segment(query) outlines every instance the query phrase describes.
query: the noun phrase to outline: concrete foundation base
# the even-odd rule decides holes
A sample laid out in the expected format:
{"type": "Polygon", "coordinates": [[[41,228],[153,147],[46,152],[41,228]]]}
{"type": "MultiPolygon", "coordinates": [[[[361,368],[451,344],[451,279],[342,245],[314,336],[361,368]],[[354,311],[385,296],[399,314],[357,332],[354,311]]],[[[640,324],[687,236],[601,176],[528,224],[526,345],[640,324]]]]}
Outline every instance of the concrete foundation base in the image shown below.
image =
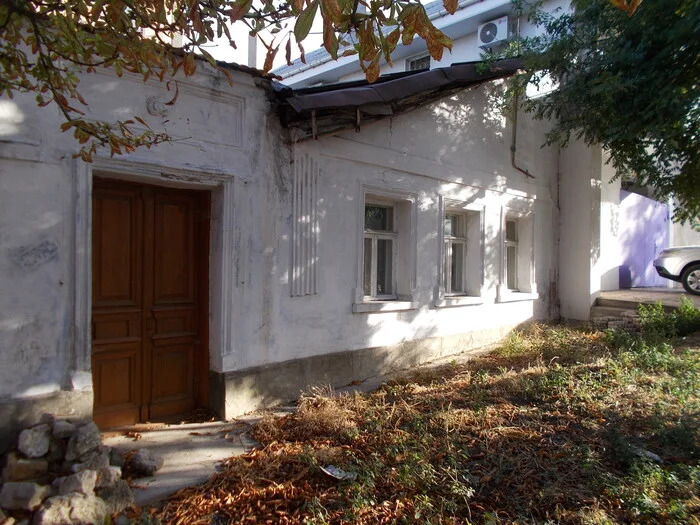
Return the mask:
{"type": "Polygon", "coordinates": [[[224,419],[230,419],[250,411],[285,403],[298,398],[302,392],[311,388],[329,386],[336,388],[358,381],[466,351],[476,351],[480,348],[499,341],[516,326],[510,326],[446,337],[431,338],[388,346],[362,349],[315,356],[224,373],[210,371],[210,393],[211,407],[224,419]]]}
{"type": "Polygon", "coordinates": [[[60,391],[51,395],[20,399],[14,398],[0,399],[0,455],[7,451],[16,441],[19,434],[22,430],[39,422],[44,414],[54,414],[79,419],[88,420],[92,419],[93,401],[93,393],[89,391],[60,391]]]}

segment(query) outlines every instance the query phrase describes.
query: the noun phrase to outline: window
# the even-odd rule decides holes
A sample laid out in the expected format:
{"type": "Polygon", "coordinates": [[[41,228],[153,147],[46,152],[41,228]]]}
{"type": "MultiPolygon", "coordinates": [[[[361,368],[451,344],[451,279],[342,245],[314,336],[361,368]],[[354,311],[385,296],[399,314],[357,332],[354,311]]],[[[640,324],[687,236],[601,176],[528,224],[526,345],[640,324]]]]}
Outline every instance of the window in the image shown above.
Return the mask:
{"type": "Polygon", "coordinates": [[[431,58],[429,54],[426,54],[421,56],[410,58],[406,60],[406,71],[416,71],[426,69],[430,69],[431,62],[431,58]]]}
{"type": "Polygon", "coordinates": [[[439,277],[435,291],[434,306],[438,308],[483,304],[482,294],[484,263],[484,207],[480,204],[462,202],[440,196],[440,208],[442,216],[441,233],[441,252],[439,256],[440,266],[437,273],[439,277]]]}
{"type": "Polygon", "coordinates": [[[505,239],[506,261],[506,285],[508,290],[518,290],[518,223],[516,220],[506,219],[505,239]]]}
{"type": "Polygon", "coordinates": [[[503,302],[530,300],[535,300],[539,298],[535,276],[535,216],[532,203],[523,199],[512,202],[502,210],[502,219],[501,238],[503,243],[500,282],[497,289],[497,302],[503,302]]]}
{"type": "Polygon", "coordinates": [[[458,294],[462,294],[466,292],[466,261],[467,247],[466,216],[454,213],[446,213],[444,219],[444,252],[443,285],[446,295],[458,294]]]}
{"type": "Polygon", "coordinates": [[[358,211],[358,250],[357,279],[353,294],[354,300],[351,310],[355,313],[389,312],[415,309],[419,306],[413,299],[416,277],[416,258],[417,254],[416,225],[417,210],[415,194],[401,190],[392,190],[382,187],[371,187],[362,185],[360,190],[363,194],[358,211]]]}
{"type": "Polygon", "coordinates": [[[396,294],[395,278],[396,274],[396,260],[397,234],[394,230],[394,206],[366,204],[364,214],[363,272],[363,288],[364,296],[371,299],[394,298],[396,294]]]}

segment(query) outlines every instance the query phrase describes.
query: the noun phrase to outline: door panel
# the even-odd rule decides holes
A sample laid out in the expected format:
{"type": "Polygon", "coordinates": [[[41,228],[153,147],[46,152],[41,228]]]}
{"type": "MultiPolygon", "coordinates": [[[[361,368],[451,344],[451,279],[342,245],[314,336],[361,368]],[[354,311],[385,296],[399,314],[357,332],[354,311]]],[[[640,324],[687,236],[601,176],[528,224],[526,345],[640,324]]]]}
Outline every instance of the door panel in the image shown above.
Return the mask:
{"type": "Polygon", "coordinates": [[[164,304],[173,302],[194,304],[196,299],[195,294],[195,282],[196,274],[192,273],[195,268],[194,225],[197,204],[190,199],[173,195],[156,194],[155,199],[155,265],[160,271],[155,275],[154,304],[164,304]]]}
{"type": "Polygon", "coordinates": [[[619,288],[660,286],[665,287],[669,281],[659,276],[653,265],[653,261],[663,249],[668,247],[669,239],[669,214],[668,205],[638,194],[628,192],[621,190],[620,195],[618,239],[622,262],[619,268],[619,288]]]}
{"type": "Polygon", "coordinates": [[[93,306],[140,306],[140,289],[141,238],[140,194],[133,190],[122,190],[102,191],[98,190],[93,200],[93,285],[93,306]]]}
{"type": "Polygon", "coordinates": [[[140,378],[142,365],[142,327],[143,307],[141,294],[142,238],[141,192],[134,188],[102,188],[96,183],[93,195],[93,234],[92,253],[93,257],[92,286],[92,362],[95,405],[94,417],[99,426],[113,426],[117,424],[131,424],[139,421],[142,403],[140,378]]]}
{"type": "Polygon", "coordinates": [[[151,396],[151,417],[159,417],[186,412],[194,408],[194,383],[193,356],[196,350],[198,317],[197,298],[197,267],[195,229],[197,213],[197,201],[187,194],[162,191],[154,194],[152,211],[154,228],[153,261],[155,271],[151,301],[150,300],[153,331],[150,338],[152,375],[151,396]]]}
{"type": "Polygon", "coordinates": [[[199,251],[208,249],[208,200],[203,193],[129,184],[95,179],[93,194],[93,380],[95,392],[94,419],[102,427],[129,424],[154,419],[172,417],[189,411],[203,401],[201,379],[208,364],[208,352],[200,318],[207,316],[200,305],[206,305],[207,260],[199,251]]]}

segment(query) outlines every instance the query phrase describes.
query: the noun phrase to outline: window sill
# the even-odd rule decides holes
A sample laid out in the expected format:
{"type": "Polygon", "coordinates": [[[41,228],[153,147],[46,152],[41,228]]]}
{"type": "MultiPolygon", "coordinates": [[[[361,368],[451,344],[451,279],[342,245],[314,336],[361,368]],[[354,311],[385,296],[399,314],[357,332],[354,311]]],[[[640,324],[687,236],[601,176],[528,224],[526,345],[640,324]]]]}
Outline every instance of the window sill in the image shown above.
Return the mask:
{"type": "Polygon", "coordinates": [[[442,299],[435,301],[434,306],[437,308],[447,308],[452,307],[467,306],[480,305],[484,304],[484,299],[479,296],[447,296],[442,299]]]}
{"type": "Polygon", "coordinates": [[[387,300],[389,301],[371,301],[359,303],[354,303],[352,306],[353,313],[391,312],[398,311],[404,311],[417,309],[420,305],[416,302],[387,300]]]}
{"type": "Polygon", "coordinates": [[[499,294],[497,298],[497,303],[504,303],[524,301],[533,301],[539,299],[539,293],[535,292],[525,292],[510,291],[499,294]]]}

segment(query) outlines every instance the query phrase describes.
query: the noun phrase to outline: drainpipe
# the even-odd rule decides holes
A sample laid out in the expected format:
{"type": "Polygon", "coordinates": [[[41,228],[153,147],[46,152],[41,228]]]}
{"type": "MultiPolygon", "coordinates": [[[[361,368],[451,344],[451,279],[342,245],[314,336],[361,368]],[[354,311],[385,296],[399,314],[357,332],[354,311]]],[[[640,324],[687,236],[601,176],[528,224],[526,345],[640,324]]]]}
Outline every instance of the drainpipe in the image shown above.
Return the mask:
{"type": "MultiPolygon", "coordinates": [[[[510,148],[511,154],[511,164],[514,169],[524,174],[529,178],[536,178],[530,174],[528,170],[523,169],[516,164],[516,156],[517,146],[516,148],[517,136],[518,113],[519,107],[519,93],[516,91],[514,98],[513,117],[512,139],[510,148]]],[[[517,20],[517,42],[520,43],[520,14],[517,20]]]]}
{"type": "Polygon", "coordinates": [[[517,149],[516,145],[517,137],[518,110],[519,102],[519,96],[517,93],[514,98],[513,119],[512,136],[512,140],[510,149],[511,153],[511,164],[513,168],[519,171],[524,174],[529,178],[536,178],[530,174],[528,170],[520,167],[516,164],[516,153],[517,149]]]}

